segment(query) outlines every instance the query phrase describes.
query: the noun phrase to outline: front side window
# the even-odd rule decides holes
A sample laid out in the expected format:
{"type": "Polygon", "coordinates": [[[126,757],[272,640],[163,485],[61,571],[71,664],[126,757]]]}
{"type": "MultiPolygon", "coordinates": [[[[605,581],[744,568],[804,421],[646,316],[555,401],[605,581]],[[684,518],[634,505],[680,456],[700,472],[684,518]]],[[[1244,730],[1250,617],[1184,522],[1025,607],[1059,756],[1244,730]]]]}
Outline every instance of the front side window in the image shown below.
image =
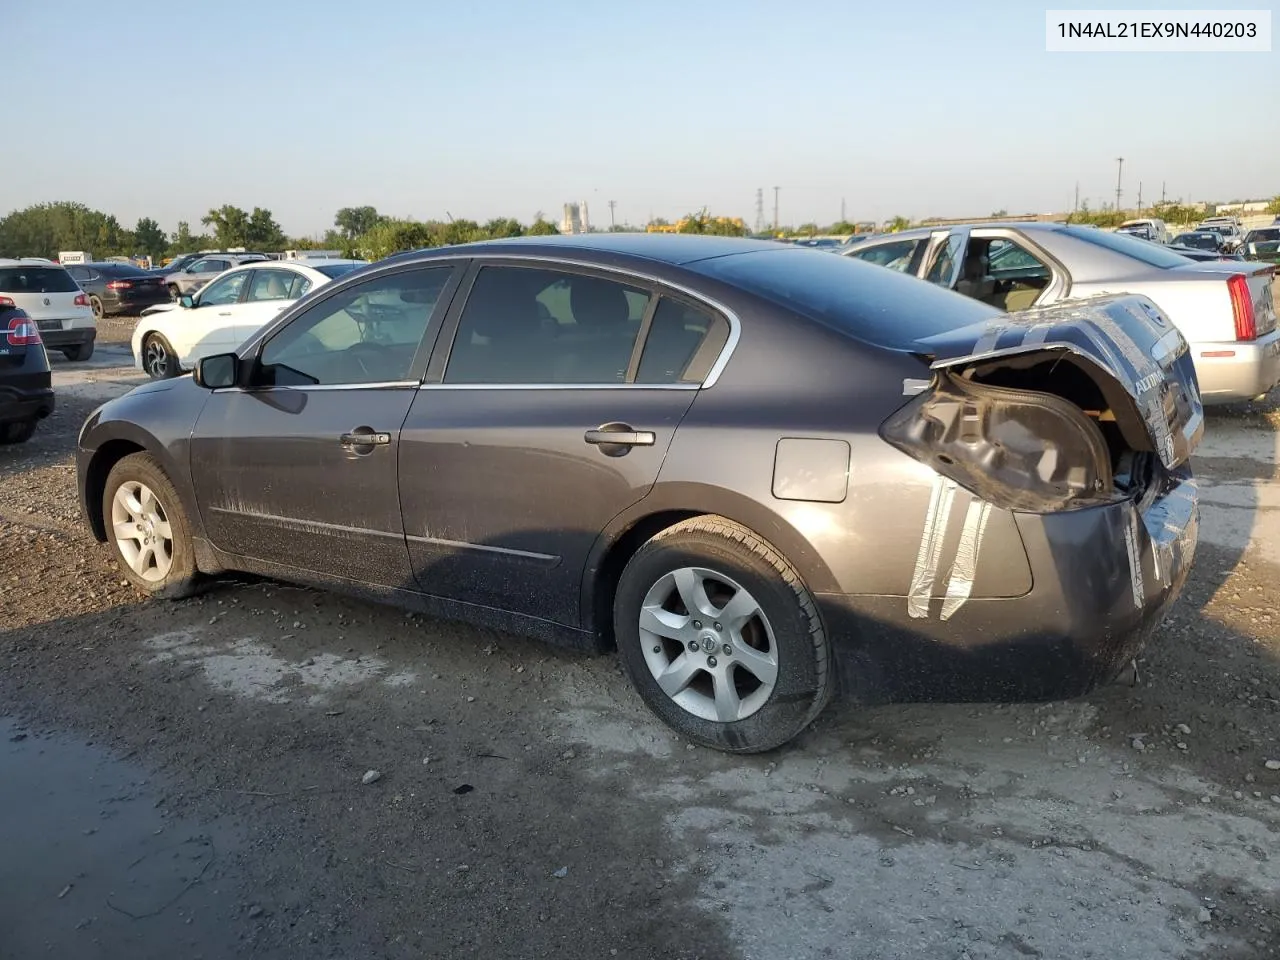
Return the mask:
{"type": "Polygon", "coordinates": [[[414,360],[436,306],[454,268],[447,266],[406,271],[358,283],[315,304],[274,335],[264,346],[259,360],[266,385],[292,386],[307,385],[366,384],[404,381],[410,374],[414,360]]]}
{"type": "Polygon", "coordinates": [[[199,296],[199,306],[205,306],[226,305],[238,302],[247,278],[247,272],[241,272],[225,277],[218,278],[202,291],[199,296]]]}
{"type": "Polygon", "coordinates": [[[907,239],[879,244],[854,250],[848,255],[904,273],[909,271],[914,256],[923,239],[907,239]]]}
{"type": "Polygon", "coordinates": [[[495,266],[480,269],[462,313],[444,377],[444,383],[501,384],[625,384],[630,360],[651,295],[646,290],[614,280],[539,268],[495,266]]]}

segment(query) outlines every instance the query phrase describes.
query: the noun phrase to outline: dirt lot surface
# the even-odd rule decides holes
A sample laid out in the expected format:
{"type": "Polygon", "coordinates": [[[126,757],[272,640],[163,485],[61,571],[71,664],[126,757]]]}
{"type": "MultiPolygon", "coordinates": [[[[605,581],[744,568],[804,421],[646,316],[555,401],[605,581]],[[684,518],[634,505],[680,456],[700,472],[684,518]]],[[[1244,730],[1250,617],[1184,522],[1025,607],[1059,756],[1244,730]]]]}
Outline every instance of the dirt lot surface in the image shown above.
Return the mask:
{"type": "Polygon", "coordinates": [[[0,454],[0,958],[340,957],[925,958],[1280,958],[1280,494],[1277,435],[1267,405],[1212,414],[1197,468],[1204,481],[1203,536],[1188,591],[1142,659],[1136,687],[1111,687],[1079,701],[1029,706],[833,707],[790,748],[758,758],[729,757],[681,743],[646,712],[611,658],[584,658],[524,641],[269,582],[228,582],[184,603],[142,602],[80,525],[71,456],[80,423],[97,403],[137,382],[125,350],[105,343],[89,366],[55,361],[59,409],[29,443],[0,454]]]}

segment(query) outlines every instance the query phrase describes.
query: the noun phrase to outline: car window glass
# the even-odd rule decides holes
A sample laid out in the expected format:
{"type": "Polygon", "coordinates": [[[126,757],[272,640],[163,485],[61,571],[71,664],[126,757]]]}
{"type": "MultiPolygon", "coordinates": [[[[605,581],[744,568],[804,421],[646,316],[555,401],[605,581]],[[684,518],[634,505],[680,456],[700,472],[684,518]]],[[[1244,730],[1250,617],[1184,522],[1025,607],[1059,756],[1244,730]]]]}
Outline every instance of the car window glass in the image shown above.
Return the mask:
{"type": "Polygon", "coordinates": [[[89,280],[89,272],[86,268],[73,266],[68,268],[68,272],[76,281],[81,282],[89,280]]]}
{"type": "Polygon", "coordinates": [[[729,329],[725,319],[704,309],[665,296],[658,302],[643,348],[635,382],[649,384],[700,383],[706,376],[727,340],[729,329]]]}
{"type": "Polygon", "coordinates": [[[228,305],[238,301],[247,278],[247,272],[240,272],[216,280],[200,292],[198,300],[200,306],[228,305]]]}
{"type": "Polygon", "coordinates": [[[994,275],[1002,271],[1034,271],[1038,274],[1049,275],[1048,267],[1028,251],[1013,241],[1001,237],[990,241],[988,249],[990,272],[994,275]]]}
{"type": "Polygon", "coordinates": [[[24,266],[0,269],[0,291],[15,293],[60,293],[79,292],[79,287],[66,268],[53,267],[24,266]]]}
{"type": "Polygon", "coordinates": [[[251,302],[288,299],[292,297],[291,290],[298,275],[289,270],[256,270],[246,299],[251,302]]]}
{"type": "Polygon", "coordinates": [[[299,274],[294,273],[290,284],[289,299],[298,299],[305,295],[310,289],[312,285],[311,280],[299,274]]]}
{"type": "Polygon", "coordinates": [[[950,234],[946,241],[937,251],[927,273],[926,278],[929,282],[949,286],[955,273],[955,268],[966,238],[961,234],[950,234]]]}
{"type": "Polygon", "coordinates": [[[848,255],[901,272],[907,272],[918,247],[923,241],[919,239],[907,239],[856,249],[848,255]]]}
{"type": "Polygon", "coordinates": [[[551,270],[504,266],[483,268],[477,276],[462,314],[444,378],[445,383],[540,384],[608,384],[625,382],[640,323],[647,309],[650,293],[614,280],[551,270]]]}
{"type": "Polygon", "coordinates": [[[441,293],[452,272],[452,266],[406,271],[361,282],[317,303],[286,326],[265,345],[260,361],[271,383],[278,385],[314,385],[361,384],[403,381],[409,376],[413,361],[441,293]]]}

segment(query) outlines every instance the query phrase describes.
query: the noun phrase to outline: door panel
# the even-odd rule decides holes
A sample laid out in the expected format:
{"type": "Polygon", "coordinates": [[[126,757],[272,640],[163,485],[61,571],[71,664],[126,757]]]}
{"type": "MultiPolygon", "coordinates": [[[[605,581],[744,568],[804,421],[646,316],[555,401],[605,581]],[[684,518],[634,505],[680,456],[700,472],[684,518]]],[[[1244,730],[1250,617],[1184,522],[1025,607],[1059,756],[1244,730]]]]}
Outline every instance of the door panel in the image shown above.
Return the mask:
{"type": "Polygon", "coordinates": [[[413,386],[326,390],[279,388],[257,391],[218,391],[213,394],[197,421],[191,443],[193,474],[205,528],[212,543],[229,553],[381,585],[403,587],[411,582],[398,504],[396,468],[399,430],[414,394],[413,386]],[[386,443],[361,446],[341,441],[344,435],[361,429],[389,434],[386,443]]]}
{"type": "Polygon", "coordinates": [[[675,430],[696,395],[696,390],[638,387],[563,389],[461,389],[444,386],[419,390],[400,438],[401,500],[411,565],[422,590],[432,595],[500,608],[573,626],[580,625],[579,592],[587,555],[597,536],[613,517],[645,496],[654,483],[675,430]],[[611,422],[654,434],[652,444],[622,451],[587,442],[586,433],[611,422]]]}

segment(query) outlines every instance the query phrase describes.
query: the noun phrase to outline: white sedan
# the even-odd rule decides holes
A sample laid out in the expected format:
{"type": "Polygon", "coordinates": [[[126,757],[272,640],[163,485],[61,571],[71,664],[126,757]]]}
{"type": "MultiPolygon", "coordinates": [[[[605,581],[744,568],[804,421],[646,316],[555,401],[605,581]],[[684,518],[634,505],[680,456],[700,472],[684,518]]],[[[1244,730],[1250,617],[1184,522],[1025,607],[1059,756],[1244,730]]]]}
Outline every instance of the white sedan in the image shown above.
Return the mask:
{"type": "Polygon", "coordinates": [[[231,352],[284,309],[308,293],[367,263],[361,260],[327,259],[301,262],[257,261],[236,266],[217,276],[195,295],[183,295],[177,303],[157,305],[144,311],[133,332],[132,349],[136,366],[155,379],[166,379],[191,370],[199,359],[209,355],[231,352]]]}

